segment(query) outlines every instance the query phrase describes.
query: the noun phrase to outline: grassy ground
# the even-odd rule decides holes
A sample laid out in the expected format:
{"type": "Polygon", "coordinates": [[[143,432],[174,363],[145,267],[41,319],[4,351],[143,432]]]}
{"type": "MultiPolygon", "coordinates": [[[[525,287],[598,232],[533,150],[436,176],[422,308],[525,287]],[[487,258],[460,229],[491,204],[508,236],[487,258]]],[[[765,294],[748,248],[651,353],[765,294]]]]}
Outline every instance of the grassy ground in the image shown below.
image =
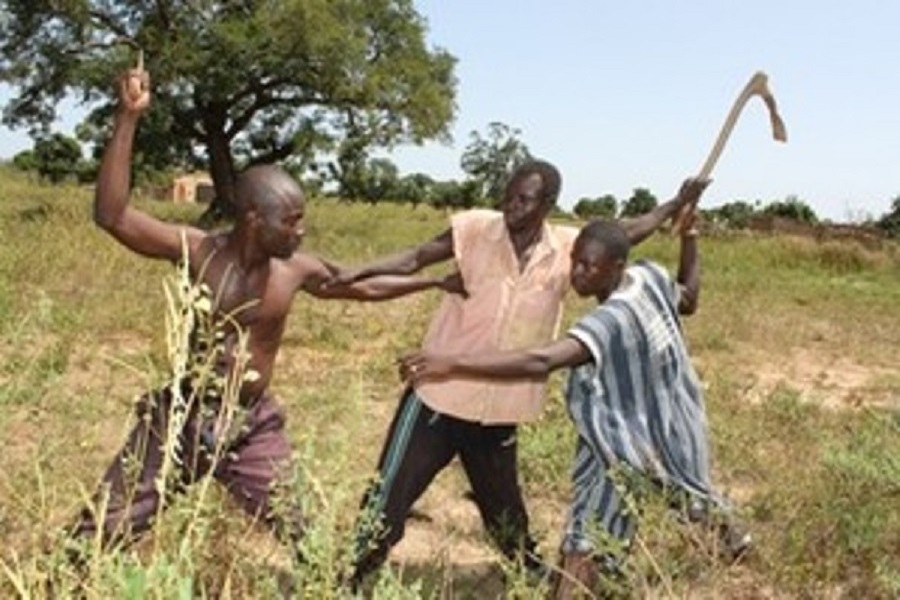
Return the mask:
{"type": "MultiPolygon", "coordinates": [[[[739,566],[721,566],[703,532],[681,527],[659,504],[649,503],[627,573],[635,596],[658,598],[866,598],[900,596],[900,465],[898,344],[900,337],[900,252],[895,245],[873,250],[842,243],[783,237],[730,236],[703,240],[704,280],[700,312],[687,323],[688,338],[706,387],[716,481],[739,506],[758,543],[758,551],[739,566]]],[[[59,531],[86,498],[127,432],[133,399],[165,377],[162,281],[173,269],[131,255],[102,234],[90,221],[90,189],[41,187],[8,173],[0,173],[0,445],[0,597],[65,597],[73,592],[77,576],[61,557],[59,531]]],[[[194,492],[166,513],[154,534],[130,551],[93,557],[82,593],[89,597],[270,597],[301,588],[305,597],[335,597],[334,581],[347,558],[357,503],[373,468],[400,389],[393,367],[394,357],[416,346],[439,299],[435,293],[372,305],[297,298],[272,385],[289,413],[288,430],[301,461],[296,489],[310,509],[309,566],[292,571],[285,548],[243,519],[217,487],[194,492]]],[[[505,569],[484,537],[458,467],[444,473],[421,501],[406,538],[372,591],[377,597],[538,597],[541,591],[505,569]]],[[[350,205],[318,200],[309,205],[307,250],[354,264],[428,238],[446,226],[446,214],[426,208],[350,205]]],[[[544,554],[553,558],[566,503],[573,436],[561,406],[557,376],[542,420],[523,428],[521,461],[526,495],[544,554]]],[[[658,235],[636,252],[674,264],[675,241],[658,235]]],[[[198,208],[146,203],[141,206],[168,219],[193,220],[198,208]]],[[[567,323],[589,306],[572,298],[567,305],[567,323]]]]}

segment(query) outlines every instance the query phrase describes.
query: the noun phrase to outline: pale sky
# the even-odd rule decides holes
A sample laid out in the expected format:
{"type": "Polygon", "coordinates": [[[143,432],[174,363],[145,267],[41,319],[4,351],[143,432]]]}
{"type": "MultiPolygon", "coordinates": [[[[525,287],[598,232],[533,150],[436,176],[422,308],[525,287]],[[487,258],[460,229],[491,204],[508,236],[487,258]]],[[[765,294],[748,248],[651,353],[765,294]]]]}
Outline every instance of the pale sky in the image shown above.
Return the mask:
{"type": "MultiPolygon", "coordinates": [[[[429,24],[429,43],[446,49],[458,58],[457,117],[452,127],[453,144],[399,147],[389,154],[403,173],[424,172],[440,179],[464,177],[458,161],[473,129],[485,134],[489,123],[497,120],[517,129],[533,154],[555,163],[563,173],[562,206],[569,208],[581,197],[612,193],[622,200],[636,187],[647,187],[663,200],[672,196],[683,178],[699,170],[735,97],[755,70],[765,71],[788,129],[788,144],[773,142],[763,104],[756,98],[747,105],[713,174],[714,182],[702,200],[708,207],[736,199],[772,201],[794,195],[808,202],[820,217],[843,221],[884,214],[900,191],[898,164],[900,157],[900,3],[889,0],[640,1],[568,0],[415,0],[429,24]]],[[[0,129],[0,158],[32,146],[23,133],[0,129]]],[[[58,129],[70,132],[75,120],[70,106],[58,129]]],[[[7,93],[0,87],[0,103],[7,93]]]]}

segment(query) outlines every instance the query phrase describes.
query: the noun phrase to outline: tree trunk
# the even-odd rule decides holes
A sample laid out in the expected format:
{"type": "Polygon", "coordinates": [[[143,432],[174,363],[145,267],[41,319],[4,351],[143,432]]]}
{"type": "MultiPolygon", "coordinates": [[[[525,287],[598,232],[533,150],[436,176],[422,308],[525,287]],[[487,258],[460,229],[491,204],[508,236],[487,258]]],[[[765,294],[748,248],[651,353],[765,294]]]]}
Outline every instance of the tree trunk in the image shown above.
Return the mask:
{"type": "Polygon", "coordinates": [[[208,209],[201,218],[201,222],[211,224],[224,219],[233,219],[235,215],[234,195],[235,183],[235,169],[229,141],[224,131],[225,121],[225,112],[211,108],[206,113],[204,120],[204,125],[206,132],[210,172],[215,192],[215,196],[208,209]]]}

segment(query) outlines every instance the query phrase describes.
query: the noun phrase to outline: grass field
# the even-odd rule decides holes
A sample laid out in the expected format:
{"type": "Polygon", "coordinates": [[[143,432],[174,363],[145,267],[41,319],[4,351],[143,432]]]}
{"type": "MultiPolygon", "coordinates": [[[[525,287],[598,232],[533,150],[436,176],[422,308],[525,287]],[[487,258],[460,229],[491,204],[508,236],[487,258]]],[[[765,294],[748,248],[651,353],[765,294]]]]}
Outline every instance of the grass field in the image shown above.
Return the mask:
{"type": "MultiPolygon", "coordinates": [[[[0,598],[83,595],[92,598],[275,597],[289,588],[302,598],[338,597],[334,582],[347,561],[357,504],[374,467],[400,388],[392,361],[417,345],[439,298],[435,292],[374,305],[297,298],[272,385],[289,415],[288,430],[300,459],[296,487],[310,515],[306,569],[292,571],[286,549],[245,520],[217,488],[197,490],[169,509],[152,534],[128,552],[95,555],[79,592],[76,575],[64,559],[60,530],[88,496],[127,432],[135,397],[166,378],[163,281],[174,269],[131,255],[93,226],[90,217],[91,190],[40,186],[0,170],[0,509],[0,598]]],[[[686,323],[691,348],[705,385],[716,482],[735,501],[758,542],[757,551],[738,566],[721,566],[702,532],[681,527],[660,505],[648,505],[627,573],[635,596],[655,598],[884,598],[900,596],[900,363],[900,250],[895,244],[869,250],[850,242],[819,242],[804,238],[733,235],[701,240],[704,273],[700,311],[686,323]]],[[[378,597],[540,597],[541,590],[509,573],[484,537],[460,470],[455,465],[440,477],[417,506],[417,515],[372,593],[378,597]]],[[[353,264],[426,239],[446,227],[447,214],[423,207],[352,205],[323,200],[308,205],[307,250],[353,264]]],[[[542,420],[524,427],[519,440],[526,498],[544,555],[554,558],[566,504],[573,435],[560,403],[560,377],[556,375],[542,420]]],[[[659,234],[635,251],[674,266],[677,242],[659,234]]],[[[192,221],[201,209],[140,202],[141,206],[168,219],[192,221]]],[[[568,324],[589,305],[571,297],[565,310],[568,324]]]]}

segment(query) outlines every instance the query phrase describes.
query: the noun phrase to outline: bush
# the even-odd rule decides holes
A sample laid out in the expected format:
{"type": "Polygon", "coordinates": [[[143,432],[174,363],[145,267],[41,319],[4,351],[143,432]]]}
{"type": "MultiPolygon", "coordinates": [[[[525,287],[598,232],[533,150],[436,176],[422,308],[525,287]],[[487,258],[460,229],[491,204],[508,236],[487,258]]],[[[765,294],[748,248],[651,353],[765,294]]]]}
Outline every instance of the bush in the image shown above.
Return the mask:
{"type": "Polygon", "coordinates": [[[794,196],[790,196],[782,201],[774,201],[763,208],[762,213],[779,217],[786,218],[805,223],[814,224],[818,222],[818,217],[812,208],[805,202],[794,196]]]}
{"type": "Polygon", "coordinates": [[[612,194],[607,194],[595,199],[587,198],[580,199],[575,205],[573,209],[574,214],[583,219],[602,218],[607,219],[611,219],[615,217],[617,212],[618,202],[612,194]]]}
{"type": "Polygon", "coordinates": [[[706,217],[714,221],[722,224],[731,229],[745,229],[749,224],[750,220],[757,212],[756,207],[748,202],[739,200],[727,203],[716,208],[703,211],[706,217]]]}

